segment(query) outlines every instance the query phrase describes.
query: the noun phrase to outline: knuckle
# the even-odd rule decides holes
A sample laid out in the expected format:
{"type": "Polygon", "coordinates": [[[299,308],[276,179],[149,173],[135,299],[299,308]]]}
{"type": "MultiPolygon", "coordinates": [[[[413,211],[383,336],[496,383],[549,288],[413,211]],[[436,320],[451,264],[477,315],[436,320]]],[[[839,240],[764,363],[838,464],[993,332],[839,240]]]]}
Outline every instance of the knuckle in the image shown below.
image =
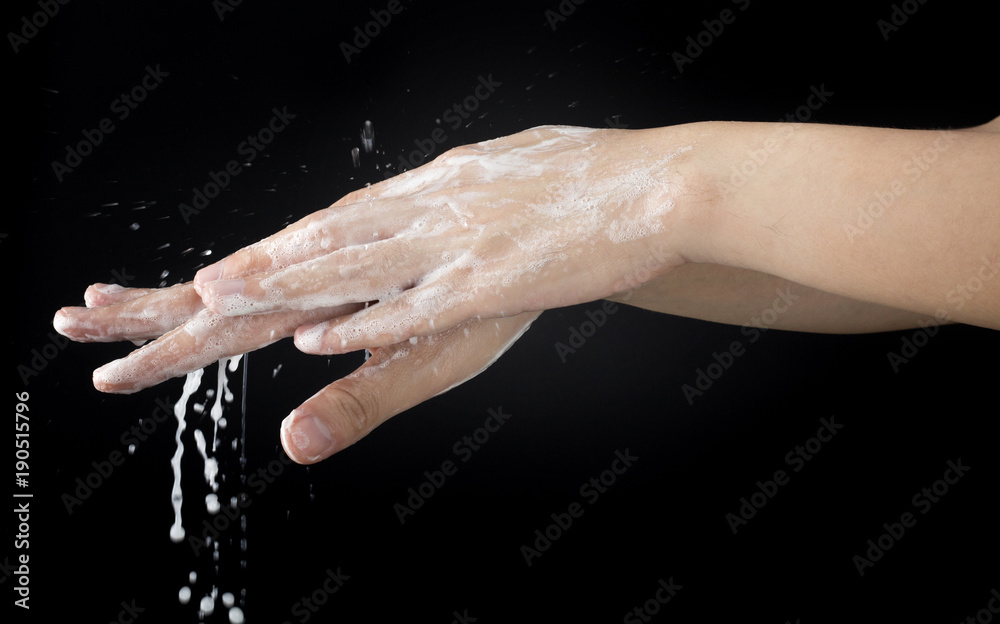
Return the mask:
{"type": "Polygon", "coordinates": [[[451,148],[442,153],[440,156],[433,161],[435,164],[442,165],[451,165],[455,160],[479,153],[471,145],[464,145],[451,148]]]}
{"type": "Polygon", "coordinates": [[[340,430],[350,432],[358,436],[366,434],[378,424],[379,405],[376,396],[359,388],[349,380],[345,379],[329,387],[323,394],[327,408],[326,412],[331,424],[340,430]]]}

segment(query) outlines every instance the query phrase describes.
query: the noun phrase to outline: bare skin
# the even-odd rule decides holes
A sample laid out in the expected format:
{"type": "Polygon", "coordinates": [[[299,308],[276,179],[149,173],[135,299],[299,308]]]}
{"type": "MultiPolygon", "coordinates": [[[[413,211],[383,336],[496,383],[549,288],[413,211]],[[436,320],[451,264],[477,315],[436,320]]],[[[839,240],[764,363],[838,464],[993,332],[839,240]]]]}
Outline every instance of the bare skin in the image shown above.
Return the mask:
{"type": "Polygon", "coordinates": [[[657,311],[740,325],[770,306],[780,290],[796,298],[770,327],[801,331],[852,333],[908,328],[943,310],[945,322],[963,322],[1000,329],[1000,281],[986,278],[1000,248],[999,188],[990,169],[1000,156],[997,121],[943,139],[933,132],[760,124],[701,124],[653,130],[570,133],[569,142],[537,130],[451,152],[418,170],[346,196],[331,207],[200,272],[193,283],[160,290],[89,288],[86,308],[63,308],[53,323],[60,332],[78,341],[159,339],[95,372],[95,386],[107,392],[133,392],[229,356],[259,348],[294,333],[299,349],[322,354],[374,347],[374,356],[354,373],[324,388],[294,411],[282,425],[282,442],[290,457],[303,464],[319,461],[359,440],[386,419],[472,377],[501,355],[543,309],[606,298],[657,311]],[[525,151],[560,165],[540,170],[556,178],[511,186],[509,175],[492,179],[476,159],[525,151]],[[650,192],[638,198],[625,192],[628,171],[613,163],[652,154],[658,167],[638,182],[650,192]],[[849,235],[846,224],[858,224],[858,212],[898,180],[904,187],[861,234],[849,235]],[[769,158],[739,185],[732,184],[732,170],[761,148],[769,158]],[[901,168],[934,148],[934,162],[917,177],[901,168]],[[588,220],[586,212],[558,210],[566,203],[607,210],[606,218],[588,220]],[[975,292],[955,293],[972,276],[981,280],[975,292]],[[412,313],[431,299],[436,316],[412,313]],[[557,176],[568,166],[579,172],[576,181],[557,176]],[[472,192],[455,206],[455,189],[472,192]],[[579,150],[589,151],[582,165],[572,160],[579,150]],[[225,300],[234,285],[241,289],[238,299],[225,300]],[[458,252],[472,254],[477,262],[461,262],[458,252]],[[476,284],[497,285],[476,293],[476,284]],[[545,262],[532,262],[540,249],[545,262]]]}

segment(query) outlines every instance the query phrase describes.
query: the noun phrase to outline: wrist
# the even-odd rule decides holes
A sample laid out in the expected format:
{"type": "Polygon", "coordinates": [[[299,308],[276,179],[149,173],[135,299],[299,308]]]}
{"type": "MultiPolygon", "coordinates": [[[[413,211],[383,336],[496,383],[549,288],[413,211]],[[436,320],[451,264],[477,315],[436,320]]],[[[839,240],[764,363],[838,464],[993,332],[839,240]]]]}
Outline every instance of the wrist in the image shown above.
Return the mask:
{"type": "Polygon", "coordinates": [[[736,124],[725,122],[697,122],[639,131],[644,134],[643,141],[651,143],[656,153],[670,153],[683,149],[679,157],[670,162],[673,207],[669,226],[653,244],[661,249],[668,248],[680,259],[680,263],[717,263],[717,254],[713,241],[719,213],[723,211],[726,199],[725,172],[734,155],[728,143],[733,137],[736,124]]]}
{"type": "MultiPolygon", "coordinates": [[[[755,223],[756,206],[774,200],[766,197],[778,171],[793,164],[780,160],[787,159],[795,133],[803,124],[738,122],[700,122],[680,126],[692,144],[691,157],[684,175],[691,180],[684,190],[683,200],[678,202],[681,214],[678,220],[678,251],[687,262],[716,264],[760,270],[758,264],[751,259],[743,245],[754,233],[748,229],[755,223]]],[[[762,250],[753,248],[754,254],[762,250]]]]}

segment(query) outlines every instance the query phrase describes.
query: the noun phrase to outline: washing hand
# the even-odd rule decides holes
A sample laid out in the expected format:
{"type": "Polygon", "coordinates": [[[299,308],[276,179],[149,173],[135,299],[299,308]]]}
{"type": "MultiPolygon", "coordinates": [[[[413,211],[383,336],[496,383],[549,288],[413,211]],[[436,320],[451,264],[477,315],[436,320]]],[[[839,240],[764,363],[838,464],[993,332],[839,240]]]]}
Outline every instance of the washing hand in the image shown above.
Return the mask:
{"type": "Polygon", "coordinates": [[[273,235],[197,272],[194,283],[208,309],[230,318],[276,311],[305,311],[354,304],[370,304],[353,312],[296,329],[295,344],[306,353],[331,354],[394,344],[418,336],[429,336],[474,318],[496,318],[597,300],[637,285],[626,279],[639,273],[649,280],[684,262],[670,243],[677,216],[673,206],[683,199],[684,180],[676,163],[685,161],[686,145],[667,150],[645,131],[602,130],[558,126],[536,128],[507,137],[451,150],[427,165],[352,194],[273,235]],[[642,273],[655,255],[655,271],[642,273]]]}

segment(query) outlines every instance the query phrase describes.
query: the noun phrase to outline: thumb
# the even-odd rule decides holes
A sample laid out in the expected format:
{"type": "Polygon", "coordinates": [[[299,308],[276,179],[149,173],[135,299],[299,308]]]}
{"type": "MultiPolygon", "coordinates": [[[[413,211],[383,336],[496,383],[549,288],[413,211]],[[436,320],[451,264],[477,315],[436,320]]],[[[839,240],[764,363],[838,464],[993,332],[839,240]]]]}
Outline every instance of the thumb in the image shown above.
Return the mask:
{"type": "Polygon", "coordinates": [[[311,464],[323,460],[353,444],[393,416],[467,381],[487,368],[524,333],[539,313],[531,312],[508,318],[467,321],[444,332],[377,349],[365,364],[349,375],[325,387],[286,417],[281,426],[281,440],[286,453],[299,464],[311,464]]]}

